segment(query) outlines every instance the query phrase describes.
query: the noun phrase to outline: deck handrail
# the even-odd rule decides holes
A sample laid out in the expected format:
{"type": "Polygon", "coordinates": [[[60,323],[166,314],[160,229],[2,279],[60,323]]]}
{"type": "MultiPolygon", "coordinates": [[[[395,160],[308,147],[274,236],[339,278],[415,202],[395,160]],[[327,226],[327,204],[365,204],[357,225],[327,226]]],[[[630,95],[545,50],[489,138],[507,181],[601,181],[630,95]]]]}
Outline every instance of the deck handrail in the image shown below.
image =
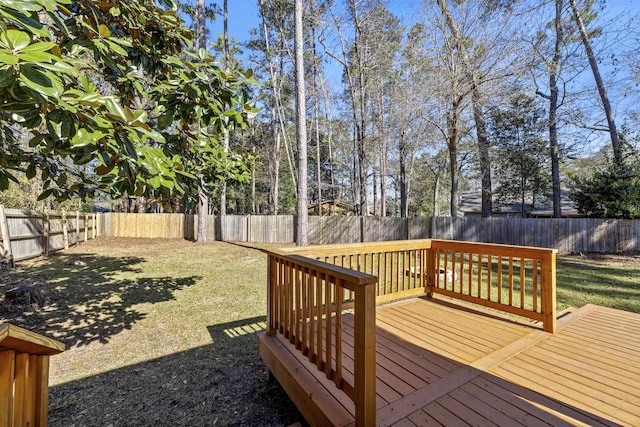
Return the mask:
{"type": "Polygon", "coordinates": [[[46,426],[48,421],[48,393],[49,357],[64,351],[64,345],[59,342],[7,323],[0,323],[0,426],[46,426]]]}
{"type": "Polygon", "coordinates": [[[377,303],[413,296],[439,294],[541,322],[545,331],[552,332],[556,331],[556,249],[435,239],[413,240],[311,246],[302,248],[294,247],[283,249],[284,253],[302,255],[329,263],[376,276],[378,280],[376,295],[377,303]]]}
{"type": "Polygon", "coordinates": [[[354,401],[357,425],[375,425],[376,396],[375,385],[376,376],[375,365],[375,285],[378,279],[374,276],[283,251],[268,251],[268,291],[267,334],[272,336],[279,333],[288,341],[354,401]],[[354,355],[352,376],[345,368],[344,354],[342,350],[343,312],[352,308],[354,319],[354,355]]]}
{"type": "Polygon", "coordinates": [[[556,249],[432,239],[431,244],[429,265],[433,266],[427,272],[427,295],[435,293],[462,300],[541,322],[545,331],[554,333],[556,329],[556,249]]]}

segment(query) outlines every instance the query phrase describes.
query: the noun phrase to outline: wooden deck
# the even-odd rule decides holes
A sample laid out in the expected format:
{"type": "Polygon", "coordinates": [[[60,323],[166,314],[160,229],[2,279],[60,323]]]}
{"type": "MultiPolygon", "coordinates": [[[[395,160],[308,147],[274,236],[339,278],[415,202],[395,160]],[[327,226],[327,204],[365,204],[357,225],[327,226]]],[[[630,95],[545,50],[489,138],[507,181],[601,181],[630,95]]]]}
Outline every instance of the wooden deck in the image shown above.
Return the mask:
{"type": "MultiPolygon", "coordinates": [[[[513,322],[436,299],[417,298],[376,308],[376,423],[381,426],[396,425],[400,426],[429,425],[439,426],[490,425],[508,426],[614,425],[640,426],[640,315],[588,304],[558,319],[556,334],[546,333],[539,328],[513,322]]],[[[259,336],[259,352],[268,367],[307,419],[325,425],[353,425],[355,421],[354,402],[331,381],[281,334],[270,335],[259,336]]],[[[354,369],[353,317],[347,314],[341,318],[345,380],[351,383],[354,369]]]]}

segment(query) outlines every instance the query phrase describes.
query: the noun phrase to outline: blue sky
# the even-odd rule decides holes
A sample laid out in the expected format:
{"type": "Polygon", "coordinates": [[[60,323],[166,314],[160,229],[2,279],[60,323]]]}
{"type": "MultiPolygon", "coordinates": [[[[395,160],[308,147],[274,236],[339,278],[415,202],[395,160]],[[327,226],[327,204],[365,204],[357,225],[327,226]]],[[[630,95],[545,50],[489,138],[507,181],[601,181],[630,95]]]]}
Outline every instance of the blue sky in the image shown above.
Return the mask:
{"type": "MultiPolygon", "coordinates": [[[[249,38],[249,32],[251,28],[255,28],[261,25],[258,13],[258,0],[228,0],[229,16],[229,30],[230,36],[235,38],[238,42],[246,42],[249,38]]],[[[614,16],[622,13],[627,14],[634,14],[640,11],[640,0],[606,0],[606,6],[610,10],[608,14],[614,16]]],[[[412,0],[389,0],[388,3],[391,10],[403,21],[408,17],[415,16],[415,10],[419,7],[420,1],[412,0]]],[[[215,39],[218,33],[223,33],[223,24],[221,16],[215,23],[210,24],[211,38],[215,39]]],[[[216,0],[220,7],[222,7],[222,0],[216,0]]]]}

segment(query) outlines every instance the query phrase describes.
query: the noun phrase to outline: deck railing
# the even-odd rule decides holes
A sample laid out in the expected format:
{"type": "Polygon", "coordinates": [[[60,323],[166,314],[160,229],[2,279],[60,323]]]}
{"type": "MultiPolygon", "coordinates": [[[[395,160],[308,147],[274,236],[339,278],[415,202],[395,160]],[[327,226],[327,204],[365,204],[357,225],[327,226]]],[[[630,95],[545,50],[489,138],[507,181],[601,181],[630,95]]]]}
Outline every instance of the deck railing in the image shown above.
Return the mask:
{"type": "Polygon", "coordinates": [[[374,425],[376,400],[375,387],[375,289],[376,277],[371,275],[292,254],[269,252],[269,282],[267,323],[269,336],[280,333],[321,371],[354,401],[358,425],[374,425]],[[354,321],[353,332],[354,350],[351,361],[343,350],[343,314],[352,309],[354,321]]]}
{"type": "Polygon", "coordinates": [[[412,240],[407,241],[297,247],[269,252],[268,335],[280,333],[355,402],[357,425],[375,425],[375,303],[414,296],[439,294],[542,322],[544,331],[556,332],[555,265],[556,250],[550,249],[441,240],[412,240]],[[353,360],[347,360],[342,347],[344,337],[343,313],[351,308],[354,313],[353,360]]]}
{"type": "Polygon", "coordinates": [[[541,322],[545,331],[556,332],[556,250],[541,248],[440,240],[432,240],[429,256],[429,264],[435,267],[428,269],[427,294],[437,293],[450,297],[474,303],[541,322]]]}
{"type": "Polygon", "coordinates": [[[542,322],[544,331],[555,332],[556,300],[555,266],[557,250],[553,249],[432,239],[334,245],[311,246],[302,248],[289,248],[287,251],[350,269],[376,276],[378,280],[376,291],[376,303],[412,296],[439,294],[542,322]]]}

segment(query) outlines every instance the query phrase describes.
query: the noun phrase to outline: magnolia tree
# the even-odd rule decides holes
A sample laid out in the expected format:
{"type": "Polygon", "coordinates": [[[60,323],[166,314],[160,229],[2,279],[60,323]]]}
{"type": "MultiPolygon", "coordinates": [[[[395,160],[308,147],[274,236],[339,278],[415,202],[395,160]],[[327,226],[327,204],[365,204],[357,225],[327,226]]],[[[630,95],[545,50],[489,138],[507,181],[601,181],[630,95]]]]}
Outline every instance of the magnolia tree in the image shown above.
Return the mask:
{"type": "Polygon", "coordinates": [[[191,33],[183,25],[171,0],[118,0],[3,0],[0,13],[0,189],[4,190],[20,171],[30,179],[39,174],[43,182],[42,199],[51,196],[62,199],[75,195],[82,197],[94,195],[98,191],[109,191],[113,197],[128,195],[149,196],[166,200],[177,192],[194,194],[198,184],[196,177],[204,177],[209,183],[222,179],[248,179],[245,154],[224,151],[219,141],[224,129],[245,125],[247,116],[256,112],[247,100],[245,88],[252,78],[251,69],[241,75],[225,74],[203,49],[195,52],[191,48],[191,33]]]}

